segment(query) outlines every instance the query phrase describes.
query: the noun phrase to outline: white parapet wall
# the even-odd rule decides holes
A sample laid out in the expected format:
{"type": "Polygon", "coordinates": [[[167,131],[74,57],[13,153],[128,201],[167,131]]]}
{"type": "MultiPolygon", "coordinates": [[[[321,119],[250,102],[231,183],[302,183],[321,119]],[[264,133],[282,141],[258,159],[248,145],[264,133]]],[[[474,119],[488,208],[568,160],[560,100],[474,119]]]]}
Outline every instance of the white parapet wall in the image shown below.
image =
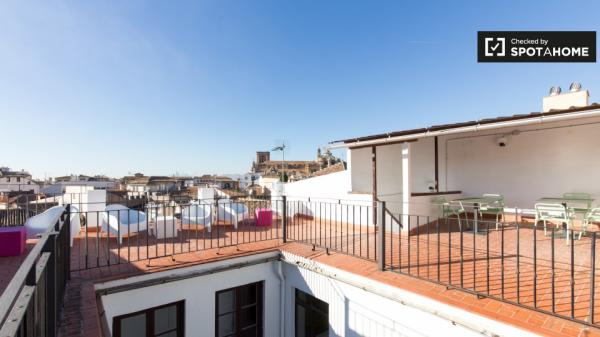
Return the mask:
{"type": "Polygon", "coordinates": [[[349,171],[345,171],[337,172],[285,184],[283,188],[283,193],[286,197],[288,201],[288,216],[303,216],[311,218],[316,218],[367,225],[372,225],[372,200],[371,195],[362,193],[350,193],[350,180],[349,171]]]}

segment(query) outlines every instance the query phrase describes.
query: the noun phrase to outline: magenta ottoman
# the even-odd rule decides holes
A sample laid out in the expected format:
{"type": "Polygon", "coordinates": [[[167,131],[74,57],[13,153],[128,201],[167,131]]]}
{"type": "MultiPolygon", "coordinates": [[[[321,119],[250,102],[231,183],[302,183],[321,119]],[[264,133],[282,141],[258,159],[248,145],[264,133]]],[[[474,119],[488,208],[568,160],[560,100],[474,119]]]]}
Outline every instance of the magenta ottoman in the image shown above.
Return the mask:
{"type": "Polygon", "coordinates": [[[0,228],[0,256],[16,256],[20,255],[24,253],[26,248],[26,230],[24,226],[20,226],[16,227],[4,227],[0,228]]]}
{"type": "Polygon", "coordinates": [[[256,226],[271,226],[272,224],[272,210],[268,208],[257,208],[255,211],[256,226]]]}

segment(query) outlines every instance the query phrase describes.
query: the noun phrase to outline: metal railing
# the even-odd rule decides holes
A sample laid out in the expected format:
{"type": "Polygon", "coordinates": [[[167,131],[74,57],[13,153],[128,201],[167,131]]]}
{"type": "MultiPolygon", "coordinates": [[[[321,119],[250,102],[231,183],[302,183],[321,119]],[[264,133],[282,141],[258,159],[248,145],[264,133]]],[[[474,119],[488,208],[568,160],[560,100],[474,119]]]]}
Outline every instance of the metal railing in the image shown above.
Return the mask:
{"type": "Polygon", "coordinates": [[[113,208],[97,211],[75,211],[58,221],[53,232],[42,237],[43,247],[33,251],[19,271],[17,281],[11,282],[9,294],[3,293],[0,309],[2,328],[12,332],[28,327],[32,304],[30,297],[45,293],[40,284],[48,285],[48,274],[57,275],[53,285],[57,297],[47,300],[56,302],[62,295],[68,272],[174,256],[178,254],[228,247],[270,240],[293,241],[357,257],[378,263],[380,269],[413,277],[477,295],[498,300],[577,322],[598,327],[599,318],[595,316],[596,278],[596,232],[589,232],[579,238],[579,231],[550,225],[547,230],[523,220],[523,213],[505,214],[497,218],[483,217],[475,210],[467,210],[461,213],[443,217],[423,216],[394,212],[381,201],[375,207],[369,202],[284,197],[270,200],[244,199],[199,200],[180,204],[145,204],[142,209],[113,208]],[[8,319],[7,296],[28,305],[10,304],[11,317],[16,316],[15,325],[8,319]],[[74,237],[70,256],[67,243],[72,224],[80,231],[74,237]],[[55,253],[48,242],[55,242],[55,253]],[[34,276],[31,270],[39,270],[34,276]]]}
{"type": "Polygon", "coordinates": [[[590,232],[580,237],[580,231],[564,227],[560,224],[549,224],[545,231],[542,222],[536,226],[533,221],[525,223],[519,214],[503,214],[500,220],[484,218],[477,212],[471,213],[467,212],[457,215],[442,218],[401,214],[394,214],[394,221],[384,214],[391,213],[386,207],[385,202],[380,202],[379,231],[379,269],[395,272],[471,293],[481,297],[491,298],[591,326],[599,327],[598,319],[595,315],[596,279],[596,232],[590,232]]]}
{"type": "Polygon", "coordinates": [[[29,253],[0,297],[0,336],[6,337],[21,336],[46,336],[53,337],[57,335],[59,312],[62,307],[67,282],[70,277],[70,247],[69,243],[70,221],[69,206],[67,205],[64,211],[55,221],[50,231],[42,234],[39,240],[29,253]]]}
{"type": "Polygon", "coordinates": [[[373,207],[365,203],[326,199],[312,199],[308,198],[301,200],[290,200],[286,202],[287,218],[286,229],[287,239],[311,245],[315,248],[319,247],[324,249],[347,254],[373,261],[377,260],[377,229],[373,221],[373,207]]]}
{"type": "Polygon", "coordinates": [[[253,199],[237,200],[223,199],[195,200],[189,203],[148,203],[137,209],[112,205],[101,211],[73,211],[72,213],[80,225],[79,232],[74,239],[71,269],[75,271],[174,256],[180,254],[196,252],[282,238],[282,228],[285,221],[283,210],[285,202],[281,200],[263,200],[253,199]]]}

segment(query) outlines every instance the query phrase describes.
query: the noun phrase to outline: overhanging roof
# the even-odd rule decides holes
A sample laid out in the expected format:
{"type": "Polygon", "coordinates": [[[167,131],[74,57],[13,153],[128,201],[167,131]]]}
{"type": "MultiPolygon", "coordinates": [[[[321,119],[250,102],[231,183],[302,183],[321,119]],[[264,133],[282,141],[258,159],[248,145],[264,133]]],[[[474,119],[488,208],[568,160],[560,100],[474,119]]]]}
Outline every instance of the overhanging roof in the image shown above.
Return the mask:
{"type": "Polygon", "coordinates": [[[563,117],[567,120],[570,115],[574,118],[580,117],[583,113],[600,109],[600,103],[594,103],[588,106],[561,110],[552,110],[548,112],[535,112],[528,114],[524,114],[484,119],[450,124],[436,125],[424,128],[405,130],[340,140],[330,142],[331,147],[346,147],[363,146],[369,144],[376,144],[386,142],[392,140],[402,140],[407,141],[411,139],[415,139],[445,133],[455,133],[472,131],[475,129],[487,129],[505,127],[508,122],[516,122],[521,121],[525,123],[529,120],[536,121],[542,119],[556,119],[554,117],[563,117]]]}

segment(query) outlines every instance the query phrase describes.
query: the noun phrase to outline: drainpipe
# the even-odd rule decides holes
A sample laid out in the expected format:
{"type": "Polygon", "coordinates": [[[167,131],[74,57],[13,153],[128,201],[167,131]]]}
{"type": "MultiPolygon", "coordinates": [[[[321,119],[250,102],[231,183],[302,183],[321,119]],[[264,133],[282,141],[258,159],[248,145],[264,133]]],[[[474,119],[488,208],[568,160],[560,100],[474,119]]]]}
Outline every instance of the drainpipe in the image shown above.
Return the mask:
{"type": "Polygon", "coordinates": [[[283,263],[282,261],[277,261],[277,265],[276,270],[280,283],[280,311],[283,316],[284,317],[280,317],[280,332],[279,336],[284,337],[285,335],[285,323],[286,319],[285,314],[286,316],[285,303],[285,277],[283,273],[282,267],[283,263]]]}

